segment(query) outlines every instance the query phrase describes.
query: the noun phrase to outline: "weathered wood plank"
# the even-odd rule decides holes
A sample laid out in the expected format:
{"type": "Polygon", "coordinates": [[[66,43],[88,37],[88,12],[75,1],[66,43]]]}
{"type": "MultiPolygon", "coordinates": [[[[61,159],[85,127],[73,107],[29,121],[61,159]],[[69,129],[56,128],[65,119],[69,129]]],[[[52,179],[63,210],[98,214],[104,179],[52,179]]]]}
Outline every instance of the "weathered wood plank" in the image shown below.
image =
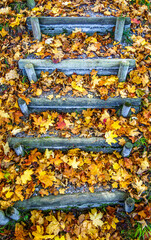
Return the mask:
{"type": "MultiPolygon", "coordinates": [[[[40,28],[42,33],[49,35],[54,35],[63,33],[70,34],[75,28],[79,28],[80,29],[88,34],[93,34],[93,33],[97,32],[102,35],[107,33],[113,31],[113,27],[117,26],[116,25],[117,19],[116,17],[39,17],[40,28]]],[[[125,23],[122,30],[121,35],[123,35],[123,29],[126,30],[130,28],[131,23],[131,19],[129,18],[125,18],[125,23]]],[[[31,17],[27,18],[27,25],[29,30],[32,30],[30,21],[31,17]]]]}
{"type": "Polygon", "coordinates": [[[30,82],[32,81],[36,82],[37,81],[37,77],[33,64],[29,63],[27,63],[24,67],[27,75],[30,82]]]}
{"type": "Polygon", "coordinates": [[[39,41],[41,40],[41,31],[39,23],[39,19],[36,17],[32,17],[31,20],[32,29],[34,38],[35,39],[39,41]]]}
{"type": "Polygon", "coordinates": [[[69,97],[65,100],[59,99],[54,99],[50,100],[46,98],[30,98],[31,101],[27,107],[27,105],[25,106],[29,109],[24,108],[25,102],[25,101],[19,98],[18,103],[20,107],[23,114],[28,117],[30,113],[36,112],[40,112],[49,110],[53,110],[65,112],[67,111],[69,112],[73,111],[86,109],[91,108],[96,108],[100,109],[105,108],[114,108],[117,110],[121,107],[123,106],[121,113],[122,116],[127,117],[130,115],[130,110],[131,108],[135,108],[137,113],[140,110],[141,106],[141,98],[123,98],[117,97],[113,98],[109,98],[106,100],[102,100],[98,98],[91,98],[91,99],[84,97],[86,98],[73,98],[69,97]],[[127,109],[126,105],[128,105],[129,103],[128,111],[125,112],[125,107],[127,111],[127,109]]]}
{"type": "Polygon", "coordinates": [[[39,137],[41,138],[28,137],[20,138],[18,137],[8,138],[9,145],[11,148],[15,148],[18,143],[18,145],[20,144],[23,148],[28,149],[32,149],[36,148],[41,150],[50,149],[54,150],[56,149],[60,150],[65,151],[69,149],[78,148],[85,151],[93,151],[98,152],[102,151],[105,152],[110,153],[116,150],[120,152],[121,150],[122,152],[122,146],[119,145],[118,142],[111,145],[111,146],[106,142],[104,138],[99,137],[85,138],[74,137],[69,139],[65,138],[53,137],[39,137]]]}
{"type": "Polygon", "coordinates": [[[124,146],[122,150],[122,153],[121,153],[123,157],[129,157],[133,147],[133,144],[131,142],[127,142],[124,146]]]}
{"type": "Polygon", "coordinates": [[[115,34],[115,41],[121,42],[123,34],[125,22],[125,17],[117,17],[116,21],[115,34]]]}
{"type": "Polygon", "coordinates": [[[130,62],[126,61],[123,60],[120,65],[118,73],[119,82],[123,82],[126,81],[127,75],[129,68],[129,63],[130,62]]]}
{"type": "Polygon", "coordinates": [[[82,209],[95,207],[99,207],[105,204],[111,205],[116,204],[124,204],[124,202],[127,198],[128,197],[128,193],[116,190],[114,192],[102,191],[103,192],[89,193],[90,192],[82,193],[69,194],[59,195],[51,195],[43,197],[33,197],[27,200],[21,201],[15,203],[14,207],[20,210],[29,210],[33,209],[42,210],[51,210],[64,209],[69,208],[67,209],[73,208],[82,209]]]}
{"type": "Polygon", "coordinates": [[[52,60],[31,59],[20,59],[19,62],[19,68],[24,71],[23,72],[24,75],[27,75],[25,69],[25,65],[31,63],[29,64],[33,64],[34,68],[37,75],[39,77],[42,71],[51,73],[56,69],[58,69],[58,71],[61,71],[68,75],[70,75],[74,73],[81,74],[90,74],[90,72],[94,69],[98,71],[98,75],[117,75],[119,70],[119,68],[122,62],[129,63],[128,73],[129,72],[135,67],[135,60],[133,59],[72,59],[64,60],[61,62],[56,64],[51,61],[52,60]]]}

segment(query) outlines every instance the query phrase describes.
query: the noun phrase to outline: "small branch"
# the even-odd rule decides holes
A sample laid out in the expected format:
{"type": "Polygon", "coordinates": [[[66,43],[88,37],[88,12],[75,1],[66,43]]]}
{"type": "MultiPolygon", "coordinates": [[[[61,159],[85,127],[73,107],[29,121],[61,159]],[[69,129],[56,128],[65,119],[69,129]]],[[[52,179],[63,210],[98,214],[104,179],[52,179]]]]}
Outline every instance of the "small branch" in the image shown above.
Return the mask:
{"type": "Polygon", "coordinates": [[[29,112],[28,107],[25,101],[21,98],[18,99],[18,104],[22,112],[25,116],[26,117],[28,117],[29,116],[29,112]]]}
{"type": "Polygon", "coordinates": [[[30,82],[34,81],[35,83],[37,81],[37,77],[33,64],[29,63],[25,65],[25,70],[27,74],[28,78],[30,82]]]}
{"type": "Polygon", "coordinates": [[[123,34],[125,22],[125,18],[123,17],[117,17],[115,31],[115,41],[121,42],[123,34]]]}
{"type": "Polygon", "coordinates": [[[133,198],[130,197],[126,199],[125,202],[125,211],[129,213],[133,211],[135,204],[135,202],[133,198]]]}
{"type": "Polygon", "coordinates": [[[119,71],[118,72],[118,76],[119,82],[125,82],[126,80],[129,67],[129,62],[125,60],[126,61],[123,60],[120,64],[119,71]]]}
{"type": "Polygon", "coordinates": [[[124,146],[121,154],[123,157],[129,157],[130,154],[133,147],[133,144],[131,142],[127,142],[124,146]]]}
{"type": "Polygon", "coordinates": [[[123,117],[127,117],[128,116],[131,109],[131,103],[127,102],[124,104],[123,104],[121,112],[121,114],[123,117]]]}
{"type": "Polygon", "coordinates": [[[39,19],[37,17],[33,17],[32,19],[31,17],[31,22],[32,28],[34,39],[40,41],[41,39],[41,32],[39,23],[39,19]]]}
{"type": "Polygon", "coordinates": [[[24,156],[24,150],[22,146],[20,145],[22,144],[15,144],[14,146],[14,150],[18,156],[20,156],[18,155],[24,156]]]}
{"type": "Polygon", "coordinates": [[[30,9],[34,8],[36,4],[35,1],[36,0],[27,0],[27,5],[29,9],[30,9]]]}

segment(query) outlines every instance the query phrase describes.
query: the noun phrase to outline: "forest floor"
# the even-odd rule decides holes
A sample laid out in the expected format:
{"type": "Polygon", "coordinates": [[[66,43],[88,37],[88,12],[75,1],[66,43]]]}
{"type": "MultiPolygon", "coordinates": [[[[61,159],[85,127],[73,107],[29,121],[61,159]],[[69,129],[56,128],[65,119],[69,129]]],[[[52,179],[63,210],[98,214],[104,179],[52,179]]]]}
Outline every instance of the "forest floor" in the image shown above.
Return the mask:
{"type": "Polygon", "coordinates": [[[84,0],[64,1],[52,1],[42,0],[36,1],[36,7],[30,11],[26,5],[26,1],[12,0],[3,0],[0,6],[0,119],[0,209],[4,210],[11,206],[17,201],[27,199],[34,195],[45,196],[51,194],[57,195],[77,191],[88,191],[93,192],[102,187],[109,190],[116,189],[128,192],[135,201],[135,208],[129,215],[119,206],[105,206],[101,208],[79,211],[74,210],[68,211],[39,211],[35,210],[24,213],[18,222],[13,221],[7,225],[0,227],[0,239],[32,240],[49,239],[60,240],[119,239],[151,239],[151,153],[151,95],[150,91],[151,65],[151,5],[148,0],[132,0],[88,1],[84,0]],[[96,34],[89,36],[78,28],[69,35],[63,34],[52,37],[42,34],[42,42],[34,40],[31,34],[27,31],[26,18],[30,16],[50,16],[54,17],[75,16],[122,16],[131,18],[131,32],[124,32],[124,44],[114,41],[113,35],[109,33],[104,36],[96,34]],[[30,83],[19,69],[18,64],[20,58],[31,58],[50,59],[56,63],[68,58],[128,58],[136,60],[136,68],[130,72],[126,82],[118,82],[117,76],[98,76],[97,71],[92,70],[91,74],[67,76],[63,73],[56,70],[52,74],[42,73],[40,79],[35,83],[30,83]],[[10,149],[7,141],[8,137],[29,135],[34,136],[42,136],[46,134],[68,138],[72,136],[89,137],[104,137],[108,143],[115,142],[119,136],[119,144],[124,145],[125,141],[123,137],[129,138],[134,145],[130,158],[124,158],[117,152],[106,154],[82,151],[78,149],[72,149],[65,153],[58,150],[52,151],[46,150],[44,154],[35,149],[26,153],[23,157],[17,156],[14,151],[10,149]],[[92,99],[93,95],[105,100],[109,97],[119,96],[123,98],[142,97],[142,105],[141,110],[137,115],[132,108],[133,114],[128,119],[117,115],[114,109],[106,110],[88,109],[81,112],[61,113],[54,111],[48,111],[40,113],[32,113],[27,120],[21,112],[17,101],[19,97],[25,100],[28,105],[30,101],[29,97],[40,97],[43,93],[49,99],[66,97],[70,94],[75,97],[87,96],[92,99]]]}

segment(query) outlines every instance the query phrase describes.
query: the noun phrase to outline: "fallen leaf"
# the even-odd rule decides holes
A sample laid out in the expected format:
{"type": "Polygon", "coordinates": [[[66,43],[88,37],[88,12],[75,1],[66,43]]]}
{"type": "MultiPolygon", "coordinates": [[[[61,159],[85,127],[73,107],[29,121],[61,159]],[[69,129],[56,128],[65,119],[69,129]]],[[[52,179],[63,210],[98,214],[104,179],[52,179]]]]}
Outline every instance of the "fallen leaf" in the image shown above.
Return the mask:
{"type": "Polygon", "coordinates": [[[32,169],[28,169],[30,170],[26,169],[28,170],[24,171],[23,175],[21,177],[22,184],[27,184],[27,182],[32,180],[31,175],[34,173],[32,169]]]}

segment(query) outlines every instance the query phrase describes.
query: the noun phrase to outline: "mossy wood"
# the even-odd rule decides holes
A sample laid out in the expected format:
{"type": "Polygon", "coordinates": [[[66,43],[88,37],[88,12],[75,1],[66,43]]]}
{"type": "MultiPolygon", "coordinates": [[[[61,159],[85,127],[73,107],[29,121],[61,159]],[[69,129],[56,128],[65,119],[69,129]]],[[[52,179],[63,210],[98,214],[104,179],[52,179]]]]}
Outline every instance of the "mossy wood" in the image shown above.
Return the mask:
{"type": "MultiPolygon", "coordinates": [[[[125,20],[121,27],[118,27],[122,25],[118,23],[121,22],[121,18],[113,17],[38,17],[41,32],[47,35],[55,35],[64,33],[69,34],[76,29],[76,28],[81,29],[82,32],[86,32],[88,34],[92,34],[96,32],[102,35],[109,33],[107,32],[112,32],[114,27],[116,26],[115,34],[116,40],[122,39],[123,31],[124,30],[126,31],[130,29],[131,23],[131,19],[128,17],[123,19],[125,20]],[[120,39],[119,37],[120,34],[120,39]]],[[[27,17],[27,25],[29,30],[32,30],[31,21],[31,17],[27,17]]]]}
{"type": "Polygon", "coordinates": [[[55,149],[64,151],[75,148],[78,148],[85,151],[92,151],[99,152],[101,151],[107,153],[111,153],[115,150],[119,152],[122,151],[122,146],[119,145],[118,142],[111,145],[110,145],[106,142],[104,138],[99,137],[85,138],[73,137],[69,139],[65,138],[53,137],[42,137],[38,138],[30,137],[24,137],[22,138],[18,137],[8,138],[9,146],[14,149],[20,145],[27,150],[34,149],[36,148],[42,151],[42,150],[49,149],[55,150],[55,149]]]}
{"type": "Polygon", "coordinates": [[[35,0],[27,0],[27,5],[29,9],[31,9],[35,7],[36,5],[35,0]]]}
{"type": "MultiPolygon", "coordinates": [[[[56,64],[51,61],[52,60],[38,59],[20,59],[19,62],[19,67],[23,72],[23,74],[27,76],[26,69],[25,71],[25,66],[27,66],[27,64],[33,64],[37,77],[39,77],[42,71],[51,73],[56,69],[63,72],[67,75],[70,75],[74,73],[85,75],[83,74],[90,74],[90,73],[94,68],[97,72],[98,70],[98,75],[117,75],[119,71],[121,63],[128,63],[128,70],[126,70],[126,76],[135,66],[135,60],[133,59],[68,59],[56,64]]],[[[125,73],[124,76],[124,82],[125,80],[125,73]]],[[[125,71],[125,69],[122,70],[125,71]]],[[[122,80],[123,79],[119,80],[122,81],[122,80]]]]}
{"type": "MultiPolygon", "coordinates": [[[[62,98],[49,100],[49,99],[42,97],[44,98],[30,98],[31,101],[28,106],[24,100],[20,98],[18,99],[18,103],[21,109],[22,113],[26,116],[27,116],[31,113],[36,112],[40,112],[50,110],[54,110],[62,112],[69,112],[78,110],[79,111],[85,109],[92,108],[92,109],[96,108],[98,109],[109,108],[113,108],[117,110],[121,107],[127,103],[129,103],[130,107],[131,108],[135,108],[137,114],[141,107],[141,98],[122,98],[118,97],[112,98],[108,98],[107,100],[103,100],[98,98],[73,98],[69,97],[64,100],[62,98]],[[25,105],[27,106],[25,108],[24,104],[25,105]]],[[[127,115],[128,117],[131,113],[130,109],[127,115]]]]}
{"type": "Polygon", "coordinates": [[[33,209],[42,210],[48,210],[67,209],[74,208],[78,209],[82,209],[96,207],[100,207],[105,204],[111,205],[116,204],[124,204],[124,202],[128,196],[128,194],[124,192],[116,190],[117,191],[111,192],[105,191],[101,192],[91,193],[88,192],[84,193],[66,194],[64,195],[55,195],[57,196],[51,195],[43,197],[33,197],[27,200],[16,202],[14,206],[16,208],[19,210],[29,210],[33,209]]]}

